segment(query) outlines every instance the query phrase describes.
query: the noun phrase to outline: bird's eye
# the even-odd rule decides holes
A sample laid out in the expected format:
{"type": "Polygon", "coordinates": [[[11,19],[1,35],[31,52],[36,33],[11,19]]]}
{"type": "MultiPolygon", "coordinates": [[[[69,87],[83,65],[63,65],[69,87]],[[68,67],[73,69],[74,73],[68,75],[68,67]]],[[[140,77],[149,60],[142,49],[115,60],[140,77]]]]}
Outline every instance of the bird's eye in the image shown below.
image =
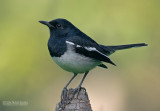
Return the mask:
{"type": "Polygon", "coordinates": [[[56,27],[59,29],[62,27],[61,24],[57,24],[56,27]]]}

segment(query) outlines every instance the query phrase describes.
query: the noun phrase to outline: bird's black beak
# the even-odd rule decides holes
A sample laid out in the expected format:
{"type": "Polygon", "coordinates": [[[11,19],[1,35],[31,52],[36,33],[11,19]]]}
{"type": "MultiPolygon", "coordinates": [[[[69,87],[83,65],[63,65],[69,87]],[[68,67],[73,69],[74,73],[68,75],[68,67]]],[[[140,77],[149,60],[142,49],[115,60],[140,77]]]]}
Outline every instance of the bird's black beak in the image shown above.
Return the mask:
{"type": "Polygon", "coordinates": [[[50,29],[51,27],[54,28],[54,26],[52,26],[49,22],[45,21],[38,21],[41,23],[48,26],[50,29]]]}

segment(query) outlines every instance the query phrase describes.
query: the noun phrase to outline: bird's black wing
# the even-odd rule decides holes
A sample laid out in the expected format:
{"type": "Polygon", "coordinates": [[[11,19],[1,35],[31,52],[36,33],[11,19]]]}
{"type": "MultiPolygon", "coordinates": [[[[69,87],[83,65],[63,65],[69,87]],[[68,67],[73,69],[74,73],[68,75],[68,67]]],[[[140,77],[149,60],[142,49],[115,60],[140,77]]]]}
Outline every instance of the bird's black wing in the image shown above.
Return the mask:
{"type": "Polygon", "coordinates": [[[75,52],[87,57],[89,57],[97,60],[102,61],[109,63],[113,65],[115,65],[109,58],[106,54],[105,56],[105,53],[103,49],[104,48],[102,48],[95,42],[93,42],[89,40],[82,38],[78,36],[74,36],[69,38],[66,40],[66,43],[74,46],[75,52]]]}

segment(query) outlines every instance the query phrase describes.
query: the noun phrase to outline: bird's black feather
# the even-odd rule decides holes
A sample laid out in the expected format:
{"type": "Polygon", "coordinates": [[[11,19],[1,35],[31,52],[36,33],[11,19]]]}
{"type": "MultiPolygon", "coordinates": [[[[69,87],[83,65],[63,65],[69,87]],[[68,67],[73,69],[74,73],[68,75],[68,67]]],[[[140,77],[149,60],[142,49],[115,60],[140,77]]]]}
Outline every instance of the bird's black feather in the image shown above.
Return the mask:
{"type": "Polygon", "coordinates": [[[108,67],[106,65],[102,64],[101,64],[97,66],[108,69],[108,67]]]}
{"type": "Polygon", "coordinates": [[[48,47],[51,57],[59,57],[64,54],[67,49],[67,47],[65,43],[65,39],[62,38],[60,41],[58,38],[54,37],[55,38],[51,37],[50,36],[48,43],[48,47]]]}

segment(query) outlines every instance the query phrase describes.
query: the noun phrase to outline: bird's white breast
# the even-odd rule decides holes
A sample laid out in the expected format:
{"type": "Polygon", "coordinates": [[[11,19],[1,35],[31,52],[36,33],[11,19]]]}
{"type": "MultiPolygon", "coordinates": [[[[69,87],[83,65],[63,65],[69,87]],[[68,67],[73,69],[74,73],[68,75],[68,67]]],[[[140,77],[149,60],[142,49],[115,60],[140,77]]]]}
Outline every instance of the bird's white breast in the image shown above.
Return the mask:
{"type": "Polygon", "coordinates": [[[67,45],[67,51],[60,57],[53,57],[53,60],[62,68],[67,71],[75,73],[83,73],[88,71],[92,69],[101,63],[100,61],[87,57],[77,53],[73,50],[73,45],[72,47],[73,43],[72,45],[67,45]]]}

